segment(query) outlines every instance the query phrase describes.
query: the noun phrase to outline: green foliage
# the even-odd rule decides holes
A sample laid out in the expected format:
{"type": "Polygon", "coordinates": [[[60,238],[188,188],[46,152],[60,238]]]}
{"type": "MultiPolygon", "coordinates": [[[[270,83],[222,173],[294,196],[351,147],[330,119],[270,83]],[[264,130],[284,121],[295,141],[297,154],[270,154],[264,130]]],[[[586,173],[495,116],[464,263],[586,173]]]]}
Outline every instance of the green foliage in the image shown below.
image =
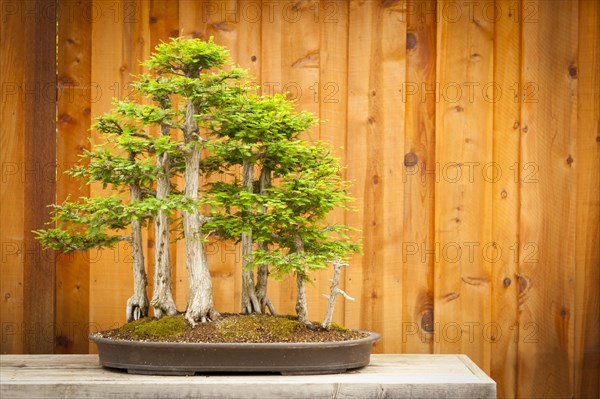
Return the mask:
{"type": "Polygon", "coordinates": [[[182,38],[172,38],[170,42],[163,42],[156,47],[156,51],[144,65],[153,70],[162,73],[182,74],[186,76],[197,77],[200,71],[222,66],[229,61],[229,52],[221,46],[216,45],[211,37],[207,42],[199,40],[189,40],[182,38]]]}
{"type": "Polygon", "coordinates": [[[295,110],[296,104],[284,95],[265,96],[251,93],[257,90],[246,71],[230,64],[228,51],[211,41],[177,38],[160,44],[145,65],[149,72],[139,75],[134,85],[138,98],[115,102],[111,112],[99,117],[93,127],[102,137],[102,141],[83,153],[80,163],[68,172],[88,184],[97,183],[116,191],[116,195],[67,201],[54,207],[52,214],[54,227],[35,232],[44,246],[65,252],[113,245],[124,237],[117,235],[134,221],[148,222],[162,209],[173,219],[172,228],[180,231],[178,212],[192,212],[204,206],[210,209],[201,232],[204,237],[214,233],[223,239],[240,240],[242,233],[252,233],[255,249],[247,261],[249,267],[259,264],[269,264],[276,278],[293,271],[305,277],[310,271],[326,267],[332,260],[346,257],[360,248],[347,237],[348,226],[330,224],[326,218],[333,209],[346,208],[351,199],[347,194],[348,183],[341,178],[342,170],[330,147],[323,143],[303,140],[300,135],[318,122],[313,114],[295,110]],[[190,152],[204,149],[200,166],[205,178],[214,174],[215,180],[204,187],[198,201],[183,195],[174,184],[174,177],[183,174],[190,152]],[[171,181],[171,193],[164,198],[157,198],[154,192],[159,177],[168,175],[171,181]],[[254,173],[248,182],[240,174],[243,165],[251,165],[254,173]],[[168,154],[169,161],[164,169],[157,167],[157,155],[168,154]],[[126,201],[126,195],[136,192],[136,196],[126,201]]]}
{"type": "Polygon", "coordinates": [[[208,183],[205,201],[212,209],[212,218],[204,227],[205,231],[211,231],[226,239],[240,240],[242,233],[252,233],[253,243],[263,243],[262,250],[255,249],[247,262],[248,267],[268,263],[276,278],[294,271],[304,276],[309,271],[327,267],[329,262],[359,250],[344,233],[348,227],[327,224],[326,217],[335,208],[346,208],[351,198],[346,194],[347,184],[340,178],[341,169],[330,148],[321,142],[310,143],[299,138],[299,134],[317,122],[312,114],[295,111],[293,102],[287,100],[284,95],[268,96],[248,95],[233,102],[216,114],[210,128],[214,138],[206,146],[212,155],[203,160],[202,168],[207,173],[226,173],[247,163],[254,165],[253,189],[249,191],[239,175],[227,181],[208,183]],[[266,173],[271,184],[261,186],[261,180],[266,173]],[[302,241],[302,250],[296,248],[297,239],[302,241]]]}

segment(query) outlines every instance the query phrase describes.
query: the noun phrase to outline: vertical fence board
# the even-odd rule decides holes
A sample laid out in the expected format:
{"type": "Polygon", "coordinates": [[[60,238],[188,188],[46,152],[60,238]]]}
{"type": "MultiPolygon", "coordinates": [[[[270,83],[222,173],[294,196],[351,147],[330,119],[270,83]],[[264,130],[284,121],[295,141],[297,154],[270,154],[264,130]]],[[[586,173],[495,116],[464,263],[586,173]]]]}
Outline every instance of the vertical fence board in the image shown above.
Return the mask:
{"type": "Polygon", "coordinates": [[[383,338],[377,350],[399,351],[402,342],[394,338],[400,336],[402,311],[402,280],[401,257],[403,193],[401,164],[404,151],[404,107],[399,92],[405,77],[405,46],[406,26],[403,4],[379,4],[367,2],[350,4],[349,35],[348,125],[350,133],[347,152],[348,178],[356,181],[351,193],[357,198],[358,213],[349,213],[346,220],[354,227],[362,229],[364,255],[353,257],[352,268],[347,271],[346,287],[359,299],[357,305],[352,305],[346,313],[346,321],[349,325],[370,328],[383,333],[383,338]],[[391,35],[397,35],[396,41],[385,40],[391,35]]]}
{"type": "Polygon", "coordinates": [[[0,82],[2,89],[0,101],[0,150],[1,162],[0,199],[1,203],[0,212],[1,261],[0,266],[0,319],[2,331],[2,337],[0,353],[23,353],[23,285],[24,239],[24,149],[25,89],[31,87],[25,83],[23,64],[26,62],[25,35],[25,27],[21,18],[24,4],[6,1],[1,1],[0,6],[0,82]]]}
{"type": "Polygon", "coordinates": [[[46,175],[45,170],[52,170],[56,165],[56,7],[54,0],[27,0],[25,4],[25,10],[35,10],[34,18],[24,16],[26,58],[23,66],[25,74],[24,84],[34,91],[35,95],[27,95],[27,88],[24,104],[25,109],[24,132],[25,187],[24,238],[23,326],[28,329],[23,338],[24,353],[52,353],[54,349],[55,295],[55,255],[51,250],[44,251],[32,232],[45,227],[50,218],[48,206],[55,202],[56,187],[55,174],[46,175]]]}
{"type": "MultiPolygon", "coordinates": [[[[319,58],[319,79],[318,96],[320,117],[323,121],[320,127],[320,139],[331,144],[342,165],[346,165],[347,115],[347,92],[348,6],[346,2],[327,1],[321,2],[318,16],[321,32],[321,40],[319,58]]],[[[354,302],[348,302],[339,295],[335,305],[333,322],[344,325],[344,316],[346,307],[356,306],[354,302]]],[[[331,270],[324,272],[328,278],[321,279],[318,294],[329,294],[331,270]]],[[[328,219],[331,223],[345,223],[345,211],[338,210],[333,212],[328,219]]],[[[315,320],[324,318],[323,307],[323,302],[327,302],[325,298],[317,296],[316,300],[318,305],[319,313],[314,315],[315,320]]],[[[342,269],[340,280],[340,288],[345,289],[345,269],[342,269]]],[[[353,296],[351,291],[348,295],[353,296]]],[[[351,263],[349,267],[355,266],[351,263]]]]}
{"type": "Polygon", "coordinates": [[[498,397],[516,397],[516,374],[518,335],[516,336],[518,287],[517,281],[518,263],[514,251],[518,239],[519,227],[519,190],[518,173],[515,179],[514,172],[518,172],[520,149],[520,99],[514,89],[521,86],[520,73],[521,34],[518,9],[513,1],[497,2],[498,17],[495,24],[494,47],[494,86],[485,93],[494,104],[493,149],[493,162],[487,170],[486,178],[493,182],[492,215],[492,238],[497,250],[492,255],[492,324],[483,331],[485,338],[491,341],[491,376],[498,384],[498,397]]]}
{"type": "Polygon", "coordinates": [[[383,320],[381,351],[388,353],[397,353],[401,351],[402,343],[398,338],[402,333],[403,300],[403,290],[402,249],[403,229],[405,224],[403,211],[404,207],[403,165],[405,137],[405,105],[400,94],[406,77],[406,6],[401,3],[382,4],[378,12],[379,40],[375,44],[373,61],[377,62],[377,54],[380,55],[381,69],[374,69],[369,78],[373,88],[369,95],[374,98],[375,126],[381,125],[379,140],[382,144],[381,174],[372,176],[374,185],[383,185],[382,207],[375,223],[381,224],[383,234],[379,239],[380,251],[383,251],[382,263],[375,266],[382,272],[383,282],[379,292],[375,291],[383,305],[383,313],[374,316],[383,320]],[[394,40],[387,39],[396,35],[394,40]]]}
{"type": "MultiPolygon", "coordinates": [[[[436,332],[435,353],[466,353],[485,371],[490,372],[490,344],[480,335],[484,325],[489,322],[491,314],[491,267],[484,250],[491,241],[491,183],[482,178],[481,171],[492,159],[493,104],[481,95],[481,86],[493,80],[493,45],[494,25],[492,21],[468,10],[466,5],[441,1],[438,5],[437,69],[440,101],[436,110],[436,157],[437,167],[435,212],[436,224],[436,253],[434,310],[436,332]],[[450,15],[449,6],[456,7],[456,13],[450,15]]],[[[490,2],[481,2],[482,8],[490,2]]]]}
{"type": "MultiPolygon", "coordinates": [[[[58,109],[57,121],[58,125],[57,154],[57,202],[61,203],[70,197],[70,200],[89,196],[90,190],[83,182],[63,173],[79,161],[79,157],[89,146],[89,131],[91,115],[91,21],[83,16],[91,13],[91,0],[82,0],[74,10],[63,2],[59,2],[58,41],[58,109]]],[[[89,343],[87,336],[89,320],[89,257],[83,253],[76,252],[70,254],[57,256],[56,285],[57,298],[56,300],[55,353],[84,353],[88,351],[89,343]]]]}
{"type": "Polygon", "coordinates": [[[576,347],[574,391],[577,398],[591,398],[600,397],[600,293],[598,288],[600,284],[600,220],[600,174],[600,61],[600,2],[581,0],[579,4],[579,58],[577,66],[578,70],[578,108],[577,153],[575,160],[577,167],[577,191],[576,252],[575,256],[577,284],[576,288],[575,333],[576,347]]]}
{"type": "Polygon", "coordinates": [[[519,316],[521,340],[518,347],[518,396],[523,397],[543,397],[548,398],[573,397],[572,373],[574,328],[576,170],[574,146],[577,126],[577,80],[573,74],[577,61],[577,41],[578,25],[577,2],[566,1],[544,2],[523,2],[524,14],[531,5],[535,6],[536,20],[523,24],[522,130],[521,208],[520,213],[519,316]]]}
{"type": "Polygon", "coordinates": [[[381,324],[373,323],[371,295],[374,287],[372,257],[376,255],[372,250],[375,226],[371,226],[371,207],[377,206],[372,197],[379,196],[379,192],[375,193],[368,180],[374,173],[373,161],[379,158],[379,154],[373,154],[373,147],[379,142],[370,131],[371,121],[368,91],[369,87],[368,77],[372,66],[370,50],[371,40],[369,33],[373,28],[373,3],[351,2],[349,7],[348,58],[348,88],[346,160],[348,164],[347,179],[352,182],[350,193],[355,199],[356,212],[347,212],[346,221],[350,226],[363,230],[354,236],[362,240],[363,254],[353,256],[351,262],[352,267],[346,270],[345,288],[357,300],[345,308],[345,321],[347,326],[354,328],[362,328],[380,331],[381,324]]]}
{"type": "MultiPolygon", "coordinates": [[[[94,0],[92,6],[98,12],[92,22],[92,70],[91,77],[97,91],[92,103],[92,116],[95,118],[111,110],[113,99],[123,99],[127,97],[129,89],[127,85],[130,73],[129,54],[124,55],[124,23],[125,19],[119,11],[124,4],[107,3],[101,0],[94,0]]],[[[132,291],[131,259],[127,243],[121,243],[113,249],[90,250],[90,308],[89,313],[91,330],[113,328],[125,322],[125,304],[132,291]]],[[[93,196],[107,196],[110,191],[103,189],[101,183],[92,183],[89,193],[93,196]]],[[[92,144],[102,142],[104,137],[94,130],[91,135],[92,144]]],[[[90,351],[95,353],[96,347],[90,342],[90,351]]]]}
{"type": "Polygon", "coordinates": [[[403,284],[402,348],[402,353],[432,353],[434,324],[433,315],[433,277],[434,255],[427,252],[434,248],[434,200],[435,176],[426,172],[435,170],[435,112],[436,106],[435,95],[427,92],[431,90],[435,91],[436,67],[436,1],[424,0],[412,3],[412,8],[407,9],[407,22],[408,26],[406,45],[407,50],[406,81],[400,94],[406,105],[405,124],[405,151],[404,158],[397,166],[402,168],[402,182],[404,186],[404,210],[402,252],[403,284]]]}
{"type": "MultiPolygon", "coordinates": [[[[266,94],[288,90],[301,108],[315,112],[325,122],[305,136],[330,141],[347,166],[346,178],[352,181],[358,212],[336,212],[331,218],[359,228],[365,254],[354,256],[345,272],[344,287],[356,302],[338,301],[335,320],[348,326],[372,329],[384,333],[377,352],[458,352],[468,354],[498,382],[499,397],[598,397],[599,339],[599,203],[597,134],[600,96],[598,59],[600,14],[597,1],[510,1],[465,2],[424,0],[405,2],[338,1],[266,2],[255,0],[206,1],[78,0],[77,4],[60,1],[58,46],[58,174],[67,169],[87,145],[89,120],[109,110],[112,98],[129,96],[130,74],[142,72],[136,61],[146,59],[152,46],[177,34],[206,39],[210,36],[230,49],[233,60],[251,71],[266,94]]],[[[29,231],[45,220],[44,205],[51,196],[107,195],[98,185],[81,189],[81,183],[59,174],[55,190],[45,167],[52,162],[54,111],[50,110],[52,89],[41,88],[52,75],[53,52],[49,55],[53,1],[2,1],[0,9],[0,71],[1,215],[0,322],[2,326],[1,353],[57,350],[70,353],[87,351],[86,329],[110,328],[124,321],[124,304],[132,289],[128,246],[123,243],[116,249],[57,257],[57,315],[53,315],[52,299],[38,307],[38,291],[53,296],[54,282],[38,278],[54,261],[41,255],[29,231]],[[57,336],[55,344],[39,327],[53,316],[57,336]],[[34,19],[26,10],[45,13],[34,19]]],[[[239,311],[241,280],[238,249],[232,243],[209,247],[217,307],[223,311],[239,311]]],[[[183,243],[172,246],[175,298],[179,309],[185,308],[187,288],[183,243]]],[[[280,313],[294,313],[294,278],[270,285],[270,297],[280,313]]],[[[309,286],[311,319],[322,318],[330,272],[316,274],[315,286],[309,286]]],[[[147,260],[152,263],[152,227],[148,228],[147,260]]]]}

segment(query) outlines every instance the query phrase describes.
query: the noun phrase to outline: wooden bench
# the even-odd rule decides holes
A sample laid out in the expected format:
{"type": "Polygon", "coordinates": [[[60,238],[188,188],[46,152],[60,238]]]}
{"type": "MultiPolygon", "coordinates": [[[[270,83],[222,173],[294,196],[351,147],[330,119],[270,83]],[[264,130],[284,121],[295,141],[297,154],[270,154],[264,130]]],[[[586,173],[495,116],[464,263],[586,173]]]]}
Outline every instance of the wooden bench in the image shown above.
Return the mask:
{"type": "Polygon", "coordinates": [[[381,398],[496,398],[496,384],[465,355],[372,355],[369,367],[342,374],[298,376],[231,374],[223,375],[200,375],[188,377],[163,377],[136,375],[105,369],[99,366],[97,355],[0,355],[0,398],[242,398],[246,399],[289,398],[354,398],[358,399],[381,398]]]}

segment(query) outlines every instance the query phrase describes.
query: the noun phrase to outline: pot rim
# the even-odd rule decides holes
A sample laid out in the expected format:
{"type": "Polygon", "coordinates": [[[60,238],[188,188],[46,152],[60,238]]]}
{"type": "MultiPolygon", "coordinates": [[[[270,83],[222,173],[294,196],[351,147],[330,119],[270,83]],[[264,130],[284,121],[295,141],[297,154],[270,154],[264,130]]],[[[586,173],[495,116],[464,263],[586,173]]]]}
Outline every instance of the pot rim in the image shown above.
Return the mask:
{"type": "Polygon", "coordinates": [[[94,333],[89,335],[89,339],[97,343],[110,343],[116,345],[133,345],[143,347],[154,347],[159,346],[163,347],[176,346],[178,347],[183,346],[194,348],[210,347],[213,348],[256,348],[297,348],[320,347],[325,348],[329,347],[352,346],[367,344],[367,342],[374,343],[381,339],[381,335],[376,332],[365,330],[356,330],[360,332],[370,334],[366,337],[353,340],[314,342],[293,342],[245,343],[221,343],[199,342],[162,342],[114,339],[102,337],[94,333]]]}

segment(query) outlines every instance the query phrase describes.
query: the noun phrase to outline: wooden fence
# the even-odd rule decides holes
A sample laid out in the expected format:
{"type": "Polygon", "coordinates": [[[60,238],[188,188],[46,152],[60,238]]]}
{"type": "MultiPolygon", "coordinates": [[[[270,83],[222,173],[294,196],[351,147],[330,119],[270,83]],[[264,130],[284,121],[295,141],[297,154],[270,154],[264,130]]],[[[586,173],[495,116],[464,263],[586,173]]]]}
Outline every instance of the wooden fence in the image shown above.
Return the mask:
{"type": "MultiPolygon", "coordinates": [[[[314,112],[324,122],[306,136],[331,141],[346,164],[358,210],[331,216],[360,229],[364,255],[354,257],[344,276],[345,288],[357,301],[337,304],[335,319],[343,324],[382,332],[383,338],[375,351],[389,353],[466,353],[498,383],[499,397],[598,398],[600,387],[600,242],[599,229],[600,13],[598,1],[484,0],[473,2],[446,0],[319,1],[59,0],[57,8],[53,0],[1,0],[0,108],[1,200],[1,353],[87,353],[90,349],[86,333],[124,323],[124,302],[130,294],[131,276],[126,247],[63,257],[41,251],[30,233],[47,219],[46,204],[72,196],[103,194],[100,186],[85,187],[62,174],[97,135],[88,131],[91,119],[109,109],[112,99],[130,95],[129,83],[158,41],[179,35],[208,38],[228,47],[235,61],[252,72],[265,92],[288,91],[300,108],[314,112]],[[58,52],[53,50],[58,15],[58,52]]],[[[240,310],[240,253],[233,243],[208,246],[218,310],[228,312],[240,310]]],[[[184,310],[187,286],[181,245],[173,244],[175,302],[184,310]]],[[[328,272],[322,272],[309,289],[312,319],[324,317],[328,272]]],[[[286,279],[270,286],[270,296],[280,312],[293,313],[293,282],[286,279]]],[[[153,236],[147,231],[147,259],[152,259],[153,236]]]]}

